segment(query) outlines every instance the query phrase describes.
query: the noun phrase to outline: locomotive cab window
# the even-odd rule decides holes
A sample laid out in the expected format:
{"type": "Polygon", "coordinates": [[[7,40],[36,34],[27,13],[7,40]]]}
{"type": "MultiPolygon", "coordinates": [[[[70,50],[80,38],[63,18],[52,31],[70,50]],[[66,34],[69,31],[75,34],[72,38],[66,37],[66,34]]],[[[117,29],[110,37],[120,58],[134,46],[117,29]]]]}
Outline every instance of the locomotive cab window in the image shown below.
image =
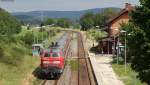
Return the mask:
{"type": "Polygon", "coordinates": [[[58,53],[54,53],[53,52],[52,57],[59,57],[59,54],[58,53]]]}
{"type": "Polygon", "coordinates": [[[46,53],[45,52],[44,57],[50,57],[50,53],[46,53]]]}

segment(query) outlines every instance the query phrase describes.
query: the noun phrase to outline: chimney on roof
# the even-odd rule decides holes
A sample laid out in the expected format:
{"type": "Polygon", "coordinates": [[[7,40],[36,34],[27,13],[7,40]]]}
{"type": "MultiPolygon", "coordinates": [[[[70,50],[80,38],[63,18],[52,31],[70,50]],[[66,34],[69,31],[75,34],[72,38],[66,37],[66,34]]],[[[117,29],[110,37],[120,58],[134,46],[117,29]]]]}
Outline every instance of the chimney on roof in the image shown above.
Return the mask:
{"type": "Polygon", "coordinates": [[[129,3],[125,3],[125,8],[127,8],[131,7],[131,4],[129,3]]]}

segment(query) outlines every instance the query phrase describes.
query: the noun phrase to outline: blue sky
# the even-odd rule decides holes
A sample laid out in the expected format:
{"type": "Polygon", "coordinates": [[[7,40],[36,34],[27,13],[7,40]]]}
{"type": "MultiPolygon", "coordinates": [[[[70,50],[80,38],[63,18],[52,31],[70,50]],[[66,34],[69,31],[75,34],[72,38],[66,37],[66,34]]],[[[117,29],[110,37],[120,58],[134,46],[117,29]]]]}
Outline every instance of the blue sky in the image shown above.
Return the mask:
{"type": "Polygon", "coordinates": [[[21,12],[19,11],[24,12],[28,11],[43,10],[51,10],[64,11],[64,10],[66,11],[79,10],[95,8],[112,7],[120,7],[120,8],[124,7],[124,3],[127,2],[129,2],[135,5],[139,5],[139,0],[21,0],[7,1],[9,0],[5,1],[4,0],[2,1],[0,0],[0,7],[5,9],[10,12],[21,12]]]}

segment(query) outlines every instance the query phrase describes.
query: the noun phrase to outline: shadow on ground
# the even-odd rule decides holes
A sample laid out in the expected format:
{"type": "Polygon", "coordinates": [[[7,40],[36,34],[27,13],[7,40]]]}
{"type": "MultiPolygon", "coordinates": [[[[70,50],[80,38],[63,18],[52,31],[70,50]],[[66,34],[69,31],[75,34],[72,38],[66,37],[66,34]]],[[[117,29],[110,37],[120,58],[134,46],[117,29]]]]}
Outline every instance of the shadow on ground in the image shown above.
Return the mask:
{"type": "Polygon", "coordinates": [[[48,73],[47,74],[42,72],[42,69],[39,67],[37,67],[32,73],[34,76],[35,77],[39,79],[43,80],[47,79],[45,80],[55,80],[59,78],[61,76],[59,75],[55,76],[54,74],[53,77],[48,73]]]}

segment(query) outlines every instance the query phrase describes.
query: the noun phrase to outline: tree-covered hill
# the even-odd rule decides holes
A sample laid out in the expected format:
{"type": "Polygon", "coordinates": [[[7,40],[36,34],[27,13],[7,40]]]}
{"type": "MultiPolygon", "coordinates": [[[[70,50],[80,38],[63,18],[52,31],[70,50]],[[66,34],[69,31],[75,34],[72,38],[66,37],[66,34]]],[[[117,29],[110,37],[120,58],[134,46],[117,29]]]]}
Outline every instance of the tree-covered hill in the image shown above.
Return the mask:
{"type": "MultiPolygon", "coordinates": [[[[102,12],[104,10],[108,8],[96,8],[94,9],[90,9],[78,11],[38,11],[24,12],[20,12],[12,13],[12,15],[16,16],[18,19],[26,22],[29,21],[30,22],[32,18],[33,23],[34,22],[36,21],[34,20],[41,20],[41,16],[43,16],[45,18],[67,18],[74,21],[77,20],[79,20],[82,15],[88,12],[91,12],[95,14],[96,13],[102,12]]],[[[109,8],[113,10],[114,11],[120,11],[120,8],[108,7],[109,8]]]]}

